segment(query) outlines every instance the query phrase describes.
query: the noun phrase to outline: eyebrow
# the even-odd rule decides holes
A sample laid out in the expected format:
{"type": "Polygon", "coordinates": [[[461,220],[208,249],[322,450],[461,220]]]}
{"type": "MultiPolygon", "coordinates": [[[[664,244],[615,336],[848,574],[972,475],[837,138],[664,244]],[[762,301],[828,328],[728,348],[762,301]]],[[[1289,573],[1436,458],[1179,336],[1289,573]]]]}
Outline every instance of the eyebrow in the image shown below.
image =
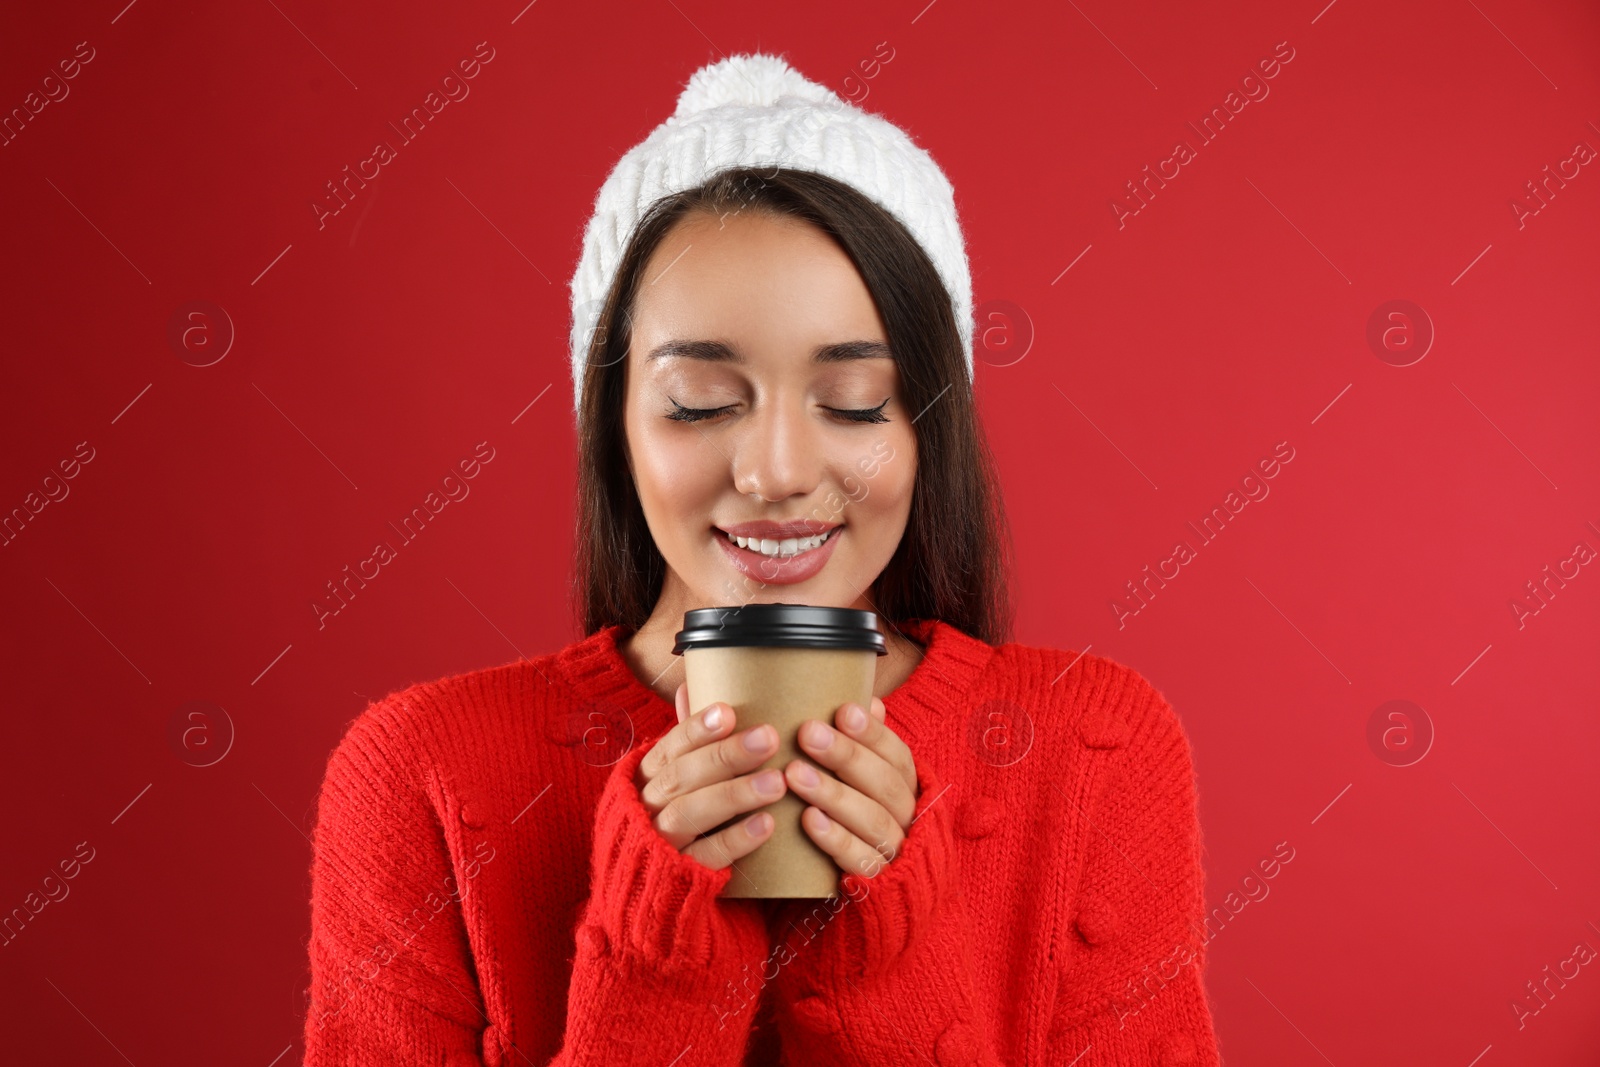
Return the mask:
{"type": "MultiPolygon", "coordinates": [[[[709,362],[743,364],[747,361],[735,348],[723,342],[714,340],[692,340],[674,339],[655,346],[646,357],[646,361],[679,357],[709,362]]],[[[820,364],[841,363],[862,359],[893,358],[890,347],[884,342],[872,340],[858,340],[818,346],[812,353],[813,361],[820,364]]]]}

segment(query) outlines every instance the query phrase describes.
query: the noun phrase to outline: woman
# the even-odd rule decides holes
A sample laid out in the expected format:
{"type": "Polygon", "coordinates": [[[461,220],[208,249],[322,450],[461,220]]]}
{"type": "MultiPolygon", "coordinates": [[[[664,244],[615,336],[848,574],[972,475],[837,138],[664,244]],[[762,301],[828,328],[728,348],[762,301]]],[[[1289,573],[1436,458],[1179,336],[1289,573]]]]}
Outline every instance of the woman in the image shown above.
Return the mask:
{"type": "Polygon", "coordinates": [[[316,822],[306,1064],[1020,1064],[1218,1064],[1203,980],[1203,880],[1190,750],[1171,706],[1136,672],[1104,658],[1007,642],[1003,517],[972,400],[970,291],[949,185],[929,158],[896,129],[839,101],[773,56],[736,56],[697,72],[668,123],[625,157],[600,194],[574,284],[573,366],[579,424],[578,595],[585,637],[552,654],[408,688],[366,708],[329,759],[316,822]],[[756,774],[777,744],[770,727],[741,729],[734,707],[689,707],[673,636],[693,607],[781,601],[875,610],[887,632],[869,709],[850,704],[799,734],[807,759],[756,774]],[[735,864],[773,831],[761,809],[791,789],[808,804],[801,826],[844,872],[841,895],[821,902],[720,899],[735,864]]]}

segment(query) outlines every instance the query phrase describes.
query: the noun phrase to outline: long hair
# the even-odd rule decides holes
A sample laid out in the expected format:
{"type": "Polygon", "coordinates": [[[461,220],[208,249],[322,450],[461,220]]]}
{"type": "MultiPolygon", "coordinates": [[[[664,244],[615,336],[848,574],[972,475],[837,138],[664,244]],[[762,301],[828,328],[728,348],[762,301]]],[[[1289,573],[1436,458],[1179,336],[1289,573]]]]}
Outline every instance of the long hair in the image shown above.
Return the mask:
{"type": "Polygon", "coordinates": [[[1012,547],[992,458],[979,422],[965,356],[947,290],[924,250],[894,215],[848,184],[818,173],[770,166],[725,169],[697,187],[663,197],[650,205],[628,242],[612,284],[594,322],[585,363],[579,422],[578,508],[576,512],[574,606],[586,636],[615,623],[636,631],[648,619],[663,587],[667,564],[651,537],[627,461],[624,422],[625,375],[634,302],[643,266],[674,224],[692,210],[723,214],[747,209],[802,219],[829,234],[849,255],[875,302],[901,375],[905,407],[914,413],[917,461],[908,523],[898,547],[867,595],[887,627],[934,617],[994,646],[1010,640],[1012,611],[1007,585],[1012,547]]]}

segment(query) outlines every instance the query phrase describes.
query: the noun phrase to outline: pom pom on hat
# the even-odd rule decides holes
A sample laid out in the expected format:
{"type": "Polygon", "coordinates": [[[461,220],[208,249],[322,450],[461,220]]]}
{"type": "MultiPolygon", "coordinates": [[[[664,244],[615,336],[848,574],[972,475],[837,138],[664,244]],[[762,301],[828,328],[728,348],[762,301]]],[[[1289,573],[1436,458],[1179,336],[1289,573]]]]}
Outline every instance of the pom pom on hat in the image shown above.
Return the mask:
{"type": "Polygon", "coordinates": [[[673,118],[678,119],[724,105],[751,107],[770,107],[786,96],[824,105],[841,103],[839,98],[829,90],[806,79],[778,56],[759,54],[729,56],[723,61],[705,66],[695,72],[679,97],[673,118]]]}
{"type": "Polygon", "coordinates": [[[569,342],[575,413],[580,410],[588,343],[627,243],[638,222],[656,199],[697,186],[729,167],[773,165],[820,173],[850,185],[898,218],[928,255],[948,292],[971,379],[973,323],[970,271],[950,183],[931,156],[898,127],[841,99],[829,89],[804,77],[780,56],[758,53],[729,56],[696,70],[680,94],[673,114],[619,160],[599,190],[570,287],[572,317],[569,342]]]}

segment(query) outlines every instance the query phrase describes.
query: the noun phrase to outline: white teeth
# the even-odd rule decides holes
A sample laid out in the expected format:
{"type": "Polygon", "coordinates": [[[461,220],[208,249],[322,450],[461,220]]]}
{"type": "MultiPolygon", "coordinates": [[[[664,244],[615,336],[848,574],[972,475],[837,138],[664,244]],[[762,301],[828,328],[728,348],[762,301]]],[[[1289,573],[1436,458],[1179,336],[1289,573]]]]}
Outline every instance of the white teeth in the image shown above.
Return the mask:
{"type": "Polygon", "coordinates": [[[740,547],[772,557],[789,557],[818,548],[831,536],[833,529],[823,534],[804,538],[791,538],[780,541],[776,540],[738,537],[730,533],[726,536],[740,547]]]}

